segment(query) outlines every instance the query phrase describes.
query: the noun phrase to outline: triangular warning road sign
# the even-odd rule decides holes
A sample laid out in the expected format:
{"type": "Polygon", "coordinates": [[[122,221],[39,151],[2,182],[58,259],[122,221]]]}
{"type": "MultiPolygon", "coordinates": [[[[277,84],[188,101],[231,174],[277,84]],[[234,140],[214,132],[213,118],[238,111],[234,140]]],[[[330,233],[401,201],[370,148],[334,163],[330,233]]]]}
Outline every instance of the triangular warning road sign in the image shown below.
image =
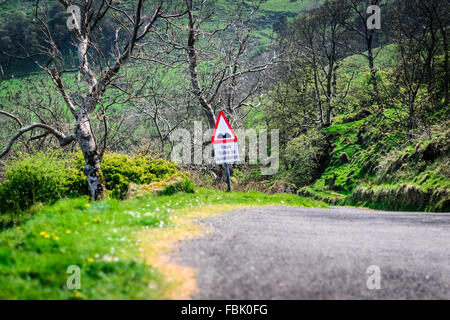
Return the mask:
{"type": "Polygon", "coordinates": [[[238,142],[237,141],[237,137],[224,114],[223,111],[220,111],[215,126],[211,140],[211,143],[215,144],[220,143],[238,142]]]}

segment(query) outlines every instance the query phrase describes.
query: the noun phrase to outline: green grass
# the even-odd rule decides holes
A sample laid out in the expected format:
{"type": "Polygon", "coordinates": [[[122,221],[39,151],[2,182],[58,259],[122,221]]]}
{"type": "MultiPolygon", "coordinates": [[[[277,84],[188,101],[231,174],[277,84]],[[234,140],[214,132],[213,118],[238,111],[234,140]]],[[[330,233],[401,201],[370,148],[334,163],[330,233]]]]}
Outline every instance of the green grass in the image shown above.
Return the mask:
{"type": "Polygon", "coordinates": [[[122,201],[114,200],[92,203],[87,199],[77,199],[61,200],[54,205],[45,207],[26,222],[15,228],[6,230],[0,233],[0,299],[156,299],[161,298],[165,288],[165,281],[158,271],[145,263],[139,256],[139,246],[136,239],[137,233],[148,228],[162,228],[170,224],[169,219],[172,214],[180,214],[181,209],[223,204],[256,205],[285,205],[315,207],[327,207],[321,202],[287,194],[268,195],[256,192],[243,193],[239,192],[228,193],[215,190],[201,189],[195,194],[180,193],[170,196],[149,196],[145,198],[122,201]],[[81,289],[72,291],[66,288],[66,282],[69,275],[65,272],[70,265],[78,265],[81,270],[81,289]]]}
{"type": "Polygon", "coordinates": [[[450,183],[448,172],[448,150],[445,146],[449,134],[448,130],[436,133],[439,128],[433,128],[433,138],[409,141],[402,130],[396,126],[395,120],[403,114],[398,114],[391,109],[386,109],[384,113],[385,117],[380,117],[375,114],[357,121],[342,123],[355,113],[348,113],[335,118],[336,122],[324,130],[334,135],[333,148],[328,166],[319,178],[313,185],[299,189],[299,194],[331,203],[348,204],[386,210],[431,211],[448,211],[450,183]],[[437,158],[430,161],[423,159],[424,149],[430,144],[434,145],[441,149],[441,154],[437,158]],[[350,163],[342,163],[338,160],[344,151],[347,155],[350,163]],[[398,161],[398,166],[384,174],[385,170],[398,161]]]}
{"type": "MultiPolygon", "coordinates": [[[[367,58],[362,55],[355,54],[347,57],[341,61],[342,65],[338,72],[340,76],[350,75],[353,74],[354,76],[350,86],[350,90],[353,91],[361,90],[370,85],[370,71],[367,58]]],[[[374,62],[374,67],[379,71],[378,77],[384,77],[388,71],[392,69],[392,61],[395,56],[396,45],[390,44],[378,49],[378,48],[374,50],[374,55],[376,55],[374,62]]]]}
{"type": "Polygon", "coordinates": [[[12,14],[16,11],[17,11],[21,10],[22,2],[24,1],[10,0],[0,0],[0,12],[5,15],[8,14],[12,14]]]}
{"type": "Polygon", "coordinates": [[[428,212],[432,211],[439,212],[449,212],[450,208],[450,201],[448,189],[442,188],[438,188],[428,189],[420,185],[409,183],[389,183],[391,184],[371,185],[359,185],[352,194],[343,201],[343,204],[359,206],[363,206],[375,209],[384,210],[409,211],[423,211],[428,212]]]}
{"type": "MultiPolygon", "coordinates": [[[[259,6],[260,9],[266,11],[281,12],[285,12],[298,13],[305,10],[309,10],[314,8],[318,6],[322,1],[310,0],[298,0],[294,2],[287,0],[268,0],[260,3],[259,6]]],[[[244,1],[248,4],[253,4],[255,1],[244,1]]]]}

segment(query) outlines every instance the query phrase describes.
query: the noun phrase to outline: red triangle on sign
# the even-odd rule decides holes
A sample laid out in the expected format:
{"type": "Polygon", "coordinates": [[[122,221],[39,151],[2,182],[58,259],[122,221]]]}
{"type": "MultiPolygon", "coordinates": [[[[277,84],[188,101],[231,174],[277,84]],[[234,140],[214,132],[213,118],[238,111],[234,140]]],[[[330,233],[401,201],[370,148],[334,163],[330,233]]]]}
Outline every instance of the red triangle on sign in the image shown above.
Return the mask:
{"type": "Polygon", "coordinates": [[[211,140],[211,143],[216,144],[218,143],[222,143],[237,142],[237,137],[229,123],[223,112],[224,111],[220,111],[217,119],[211,140]]]}

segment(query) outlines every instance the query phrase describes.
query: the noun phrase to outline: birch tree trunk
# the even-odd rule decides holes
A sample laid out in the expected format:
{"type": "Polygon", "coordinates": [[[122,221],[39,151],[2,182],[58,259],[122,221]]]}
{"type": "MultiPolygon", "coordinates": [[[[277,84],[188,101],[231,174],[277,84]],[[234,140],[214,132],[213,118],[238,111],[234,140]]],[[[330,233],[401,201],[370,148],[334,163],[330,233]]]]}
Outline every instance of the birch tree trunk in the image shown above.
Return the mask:
{"type": "Polygon", "coordinates": [[[88,58],[88,51],[89,41],[87,36],[80,36],[78,46],[78,56],[81,74],[83,74],[88,85],[85,101],[80,109],[76,110],[75,116],[76,120],[76,128],[75,132],[77,142],[83,154],[85,162],[85,167],[83,171],[86,176],[90,193],[94,201],[102,199],[106,196],[106,187],[104,178],[101,169],[101,157],[97,145],[95,137],[91,127],[90,115],[95,109],[97,104],[97,100],[101,98],[103,90],[99,90],[99,81],[95,76],[89,65],[88,58]]]}
{"type": "Polygon", "coordinates": [[[91,127],[90,119],[88,114],[84,112],[79,112],[77,116],[76,139],[79,146],[83,154],[85,162],[85,167],[83,171],[86,176],[90,193],[94,200],[100,200],[106,196],[106,187],[101,168],[101,160],[96,141],[93,133],[91,127]]]}

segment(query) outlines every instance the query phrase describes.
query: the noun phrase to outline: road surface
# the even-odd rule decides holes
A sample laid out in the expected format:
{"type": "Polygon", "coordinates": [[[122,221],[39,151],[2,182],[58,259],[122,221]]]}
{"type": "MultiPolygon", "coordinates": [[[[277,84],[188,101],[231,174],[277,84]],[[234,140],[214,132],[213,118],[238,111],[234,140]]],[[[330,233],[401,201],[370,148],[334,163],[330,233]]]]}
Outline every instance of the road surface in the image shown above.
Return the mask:
{"type": "Polygon", "coordinates": [[[221,218],[202,219],[198,222],[212,227],[216,230],[202,238],[182,242],[173,257],[178,264],[194,267],[199,291],[192,299],[450,299],[450,214],[397,212],[386,212],[344,207],[333,207],[329,209],[320,209],[272,206],[249,208],[224,214],[221,218]],[[376,279],[378,266],[380,278],[376,279]]]}

